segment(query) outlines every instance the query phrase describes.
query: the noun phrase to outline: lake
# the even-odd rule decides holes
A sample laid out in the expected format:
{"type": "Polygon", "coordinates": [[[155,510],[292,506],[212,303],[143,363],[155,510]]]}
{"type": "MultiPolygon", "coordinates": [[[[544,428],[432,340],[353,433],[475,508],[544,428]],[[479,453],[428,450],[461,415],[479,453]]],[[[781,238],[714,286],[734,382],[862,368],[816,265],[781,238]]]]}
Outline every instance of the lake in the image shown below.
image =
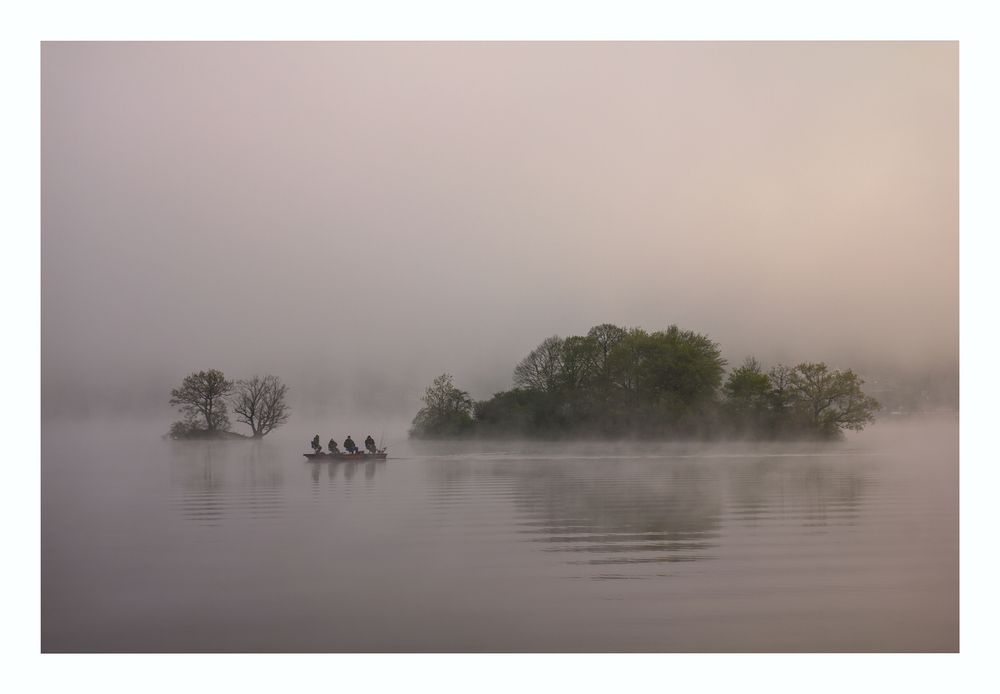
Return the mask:
{"type": "Polygon", "coordinates": [[[347,434],[294,424],[258,442],[176,442],[159,438],[167,423],[46,420],[42,432],[42,650],[50,652],[245,651],[395,652],[566,651],[958,651],[959,643],[958,417],[944,416],[881,421],[869,430],[833,444],[529,443],[423,443],[389,439],[389,461],[364,463],[308,463],[302,456],[312,435],[347,434]]]}

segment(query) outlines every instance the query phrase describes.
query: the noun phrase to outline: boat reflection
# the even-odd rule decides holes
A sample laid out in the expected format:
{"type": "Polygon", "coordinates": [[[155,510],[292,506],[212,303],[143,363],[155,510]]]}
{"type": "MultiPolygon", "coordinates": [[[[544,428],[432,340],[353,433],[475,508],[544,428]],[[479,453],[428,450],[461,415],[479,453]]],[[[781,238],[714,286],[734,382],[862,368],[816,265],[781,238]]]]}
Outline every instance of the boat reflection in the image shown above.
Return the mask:
{"type": "Polygon", "coordinates": [[[318,484],[322,478],[325,468],[327,480],[331,483],[342,475],[344,481],[349,482],[353,480],[360,470],[366,480],[374,480],[378,468],[386,464],[385,459],[353,460],[343,460],[323,462],[309,462],[310,474],[313,483],[318,484]]]}

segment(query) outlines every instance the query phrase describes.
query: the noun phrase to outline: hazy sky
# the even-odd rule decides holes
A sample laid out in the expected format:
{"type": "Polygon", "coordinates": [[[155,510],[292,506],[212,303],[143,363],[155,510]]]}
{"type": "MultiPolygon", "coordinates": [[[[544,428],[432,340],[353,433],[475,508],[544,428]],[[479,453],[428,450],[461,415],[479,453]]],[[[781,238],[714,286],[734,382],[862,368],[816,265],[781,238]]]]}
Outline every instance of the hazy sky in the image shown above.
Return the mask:
{"type": "Polygon", "coordinates": [[[958,361],[958,51],[956,43],[301,43],[295,44],[45,43],[42,49],[42,407],[89,392],[126,400],[166,398],[165,390],[193,369],[220,368],[233,377],[273,370],[307,401],[358,395],[360,382],[374,384],[371,404],[408,409],[433,376],[448,369],[477,398],[509,386],[514,363],[549,334],[577,334],[602,321],[659,330],[673,323],[711,335],[733,363],[753,352],[764,360],[905,365],[917,369],[958,361]]]}

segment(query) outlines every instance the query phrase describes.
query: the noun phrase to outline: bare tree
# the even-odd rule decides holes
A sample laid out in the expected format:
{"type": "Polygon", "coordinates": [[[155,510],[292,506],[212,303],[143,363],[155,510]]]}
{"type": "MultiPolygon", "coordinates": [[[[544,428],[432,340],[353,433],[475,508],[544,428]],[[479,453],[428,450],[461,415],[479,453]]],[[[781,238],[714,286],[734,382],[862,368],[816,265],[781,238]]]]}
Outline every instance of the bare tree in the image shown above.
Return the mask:
{"type": "Polygon", "coordinates": [[[206,432],[228,431],[230,424],[227,414],[225,398],[232,390],[234,383],[225,379],[223,372],[212,369],[191,374],[184,379],[180,388],[171,390],[170,404],[179,406],[179,410],[185,414],[185,424],[191,428],[196,428],[196,421],[200,418],[204,418],[206,432]]]}
{"type": "Polygon", "coordinates": [[[513,378],[515,386],[540,391],[551,391],[555,389],[563,368],[563,340],[557,336],[553,336],[546,339],[520,362],[515,369],[513,378]]]}
{"type": "Polygon", "coordinates": [[[260,438],[287,421],[291,412],[285,400],[287,388],[276,376],[268,375],[261,377],[255,375],[252,379],[237,381],[232,403],[234,412],[237,416],[237,420],[250,426],[254,438],[260,438]]]}

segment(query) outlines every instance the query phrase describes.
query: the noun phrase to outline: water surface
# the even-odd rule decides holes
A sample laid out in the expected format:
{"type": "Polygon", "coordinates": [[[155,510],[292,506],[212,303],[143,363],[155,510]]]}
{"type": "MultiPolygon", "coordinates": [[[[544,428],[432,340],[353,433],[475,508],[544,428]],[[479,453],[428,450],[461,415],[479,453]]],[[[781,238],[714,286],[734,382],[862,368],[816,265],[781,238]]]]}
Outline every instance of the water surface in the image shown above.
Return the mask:
{"type": "Polygon", "coordinates": [[[951,651],[958,650],[958,418],[939,418],[884,423],[833,445],[533,444],[421,444],[393,441],[388,462],[308,464],[301,456],[314,431],[291,427],[260,442],[172,442],[158,438],[162,424],[48,421],[42,424],[42,649],[50,651],[951,651]]]}

